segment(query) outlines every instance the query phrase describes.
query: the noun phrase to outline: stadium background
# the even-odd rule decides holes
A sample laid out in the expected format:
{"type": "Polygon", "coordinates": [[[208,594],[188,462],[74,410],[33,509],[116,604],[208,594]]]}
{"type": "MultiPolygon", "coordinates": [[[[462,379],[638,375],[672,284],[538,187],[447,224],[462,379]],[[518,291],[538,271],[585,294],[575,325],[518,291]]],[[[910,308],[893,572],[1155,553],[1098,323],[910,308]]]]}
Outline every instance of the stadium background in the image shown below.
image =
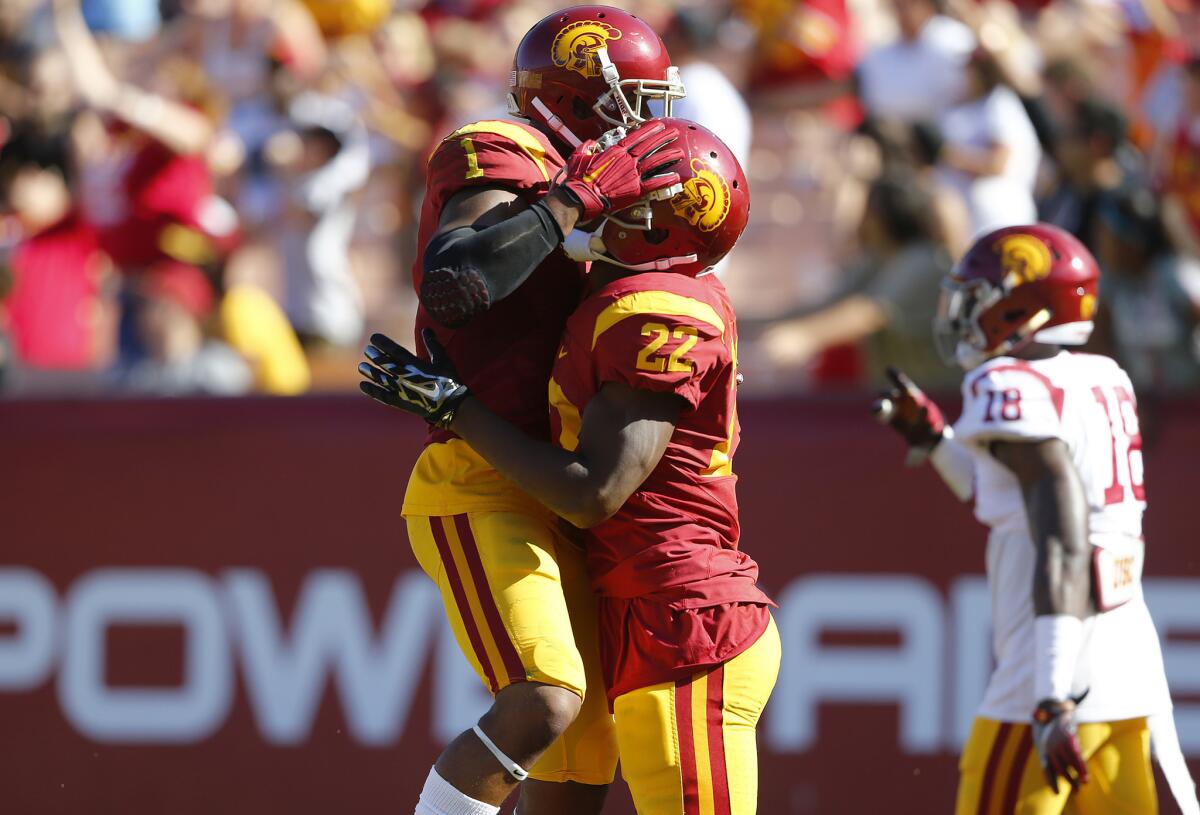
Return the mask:
{"type": "MultiPolygon", "coordinates": [[[[487,700],[452,645],[431,589],[416,569],[395,511],[422,429],[350,393],[364,331],[409,336],[414,302],[408,281],[424,157],[438,136],[471,119],[498,114],[515,39],[553,4],[535,0],[307,0],[2,0],[0,10],[0,756],[6,768],[0,809],[17,813],[369,812],[408,807],[437,747],[471,721],[487,700]]],[[[1200,12],[1187,0],[952,1],[943,10],[963,26],[915,48],[937,68],[927,82],[885,95],[865,77],[927,0],[738,0],[732,3],[652,0],[636,7],[666,33],[678,61],[714,81],[689,88],[742,149],[755,196],[750,229],[722,273],[740,311],[747,378],[739,459],[745,539],[780,607],[786,664],[762,728],[764,813],[947,812],[953,797],[955,755],[989,665],[981,530],[928,472],[903,469],[899,445],[866,417],[879,360],[900,358],[922,381],[952,393],[955,379],[933,360],[927,327],[941,269],[987,216],[970,205],[987,184],[1014,212],[1027,205],[1083,236],[1105,267],[1097,350],[1116,355],[1135,375],[1147,434],[1149,598],[1161,631],[1184,749],[1200,771],[1200,574],[1192,509],[1200,441],[1197,261],[1200,239],[1200,12]],[[941,78],[958,73],[995,79],[973,108],[942,97],[941,78]],[[993,140],[1032,175],[962,171],[993,140]],[[857,65],[860,104],[842,93],[857,65]]],[[[618,790],[607,811],[628,811],[618,790]]]]}

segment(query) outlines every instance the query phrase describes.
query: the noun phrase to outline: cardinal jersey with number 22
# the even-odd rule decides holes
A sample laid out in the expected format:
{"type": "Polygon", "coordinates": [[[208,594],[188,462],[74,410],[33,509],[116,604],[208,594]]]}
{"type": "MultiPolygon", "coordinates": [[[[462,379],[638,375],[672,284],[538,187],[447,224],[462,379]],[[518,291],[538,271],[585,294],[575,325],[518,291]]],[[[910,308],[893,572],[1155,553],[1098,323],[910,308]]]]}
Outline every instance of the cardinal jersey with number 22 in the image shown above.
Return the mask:
{"type": "Polygon", "coordinates": [[[1000,721],[1027,722],[1034,705],[1034,613],[1031,594],[1036,554],[1017,478],[989,453],[989,444],[996,441],[1032,442],[1057,438],[1066,445],[1081,479],[1089,507],[1088,535],[1095,548],[1092,566],[1097,601],[1102,612],[1089,621],[1085,643],[1076,672],[1074,693],[1089,692],[1079,709],[1080,722],[1110,722],[1162,712],[1171,708],[1157,635],[1142,595],[1141,577],[1145,546],[1142,536],[1142,516],[1146,503],[1138,414],[1133,389],[1125,372],[1108,357],[1064,351],[1051,358],[1029,361],[1006,357],[993,359],[966,375],[963,385],[963,413],[955,425],[956,437],[972,451],[975,464],[976,518],[991,528],[987,554],[987,573],[992,595],[993,642],[996,665],[978,715],[1000,721]]]}
{"type": "Polygon", "coordinates": [[[714,275],[694,278],[672,273],[644,273],[616,280],[587,297],[569,320],[550,385],[552,435],[556,443],[568,450],[576,449],[585,406],[607,381],[679,396],[684,406],[664,455],[649,476],[613,517],[587,531],[588,573],[600,599],[601,652],[610,699],[637,688],[688,676],[737,656],[756,641],[769,624],[768,599],[756,586],[758,565],[739,548],[739,524],[732,463],[739,434],[736,410],[736,324],[724,288],[714,275]]]}

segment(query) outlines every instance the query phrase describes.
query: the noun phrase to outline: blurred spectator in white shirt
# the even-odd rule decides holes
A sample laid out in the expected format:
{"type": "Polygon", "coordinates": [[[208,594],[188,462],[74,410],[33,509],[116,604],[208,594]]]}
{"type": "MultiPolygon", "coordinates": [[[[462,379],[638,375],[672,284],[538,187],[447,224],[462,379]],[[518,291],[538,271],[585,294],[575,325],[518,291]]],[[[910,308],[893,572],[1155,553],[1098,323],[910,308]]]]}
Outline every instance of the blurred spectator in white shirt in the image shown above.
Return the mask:
{"type": "MultiPolygon", "coordinates": [[[[673,60],[679,68],[687,96],[673,104],[672,115],[694,121],[712,131],[725,143],[744,169],[748,168],[752,138],[752,121],[750,111],[741,93],[722,69],[704,56],[717,50],[718,19],[697,9],[680,10],[664,36],[673,60]]],[[[728,270],[731,258],[727,256],[712,271],[720,277],[728,270]]]]}
{"type": "Polygon", "coordinates": [[[272,138],[267,149],[282,175],[289,203],[278,238],[285,272],[285,311],[302,340],[341,346],[355,345],[361,339],[364,322],[363,297],[351,270],[350,248],[357,212],[355,194],[366,184],[371,169],[367,130],[352,109],[339,99],[306,92],[296,97],[290,107],[291,129],[272,138]]]}
{"type": "Polygon", "coordinates": [[[966,83],[964,69],[976,45],[975,37],[967,26],[941,14],[937,0],[893,0],[899,36],[895,41],[867,52],[860,61],[855,76],[858,95],[868,116],[898,119],[911,122],[937,118],[947,107],[962,97],[966,83]]]}
{"type": "Polygon", "coordinates": [[[741,93],[721,67],[713,63],[708,55],[719,52],[718,39],[719,20],[712,14],[705,14],[701,9],[686,9],[677,13],[664,37],[674,62],[680,69],[687,96],[673,104],[673,115],[694,121],[713,131],[729,148],[745,169],[748,164],[752,135],[752,121],[750,111],[741,93]]]}
{"type": "Polygon", "coordinates": [[[984,53],[978,51],[968,65],[966,89],[962,101],[945,111],[939,119],[941,145],[937,152],[941,178],[959,193],[968,207],[972,236],[1009,225],[1033,223],[1037,219],[1034,191],[1041,154],[1037,136],[1021,101],[1011,89],[1001,84],[996,67],[984,53]]]}

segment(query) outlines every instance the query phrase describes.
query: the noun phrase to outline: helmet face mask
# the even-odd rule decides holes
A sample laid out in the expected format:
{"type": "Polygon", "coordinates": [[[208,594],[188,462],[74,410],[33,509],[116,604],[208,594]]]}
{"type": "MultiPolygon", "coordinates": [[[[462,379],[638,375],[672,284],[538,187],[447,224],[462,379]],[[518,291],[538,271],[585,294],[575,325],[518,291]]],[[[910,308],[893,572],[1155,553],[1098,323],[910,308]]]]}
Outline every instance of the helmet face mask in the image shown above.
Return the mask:
{"type": "Polygon", "coordinates": [[[670,115],[673,101],[685,95],[678,69],[673,66],[660,37],[637,16],[615,8],[603,6],[579,6],[551,14],[533,26],[518,45],[510,78],[509,112],[543,127],[571,149],[615,126],[630,128],[653,117],[670,115]]]}
{"type": "MultiPolygon", "coordinates": [[[[593,111],[603,120],[611,125],[631,128],[652,118],[670,117],[674,100],[681,99],[686,96],[678,68],[674,66],[667,67],[666,78],[662,80],[642,79],[621,79],[615,66],[608,62],[605,71],[611,66],[613,79],[609,84],[610,89],[600,97],[592,107],[593,111]],[[652,110],[650,102],[661,102],[661,110],[652,110]]],[[[596,53],[602,63],[607,62],[607,49],[601,49],[596,53]]]]}
{"type": "Polygon", "coordinates": [[[944,282],[933,327],[936,347],[943,360],[969,370],[994,357],[1012,354],[1034,341],[1058,345],[1082,345],[1090,338],[1099,270],[1087,249],[1068,233],[1046,224],[1001,228],[978,239],[944,282]]]}

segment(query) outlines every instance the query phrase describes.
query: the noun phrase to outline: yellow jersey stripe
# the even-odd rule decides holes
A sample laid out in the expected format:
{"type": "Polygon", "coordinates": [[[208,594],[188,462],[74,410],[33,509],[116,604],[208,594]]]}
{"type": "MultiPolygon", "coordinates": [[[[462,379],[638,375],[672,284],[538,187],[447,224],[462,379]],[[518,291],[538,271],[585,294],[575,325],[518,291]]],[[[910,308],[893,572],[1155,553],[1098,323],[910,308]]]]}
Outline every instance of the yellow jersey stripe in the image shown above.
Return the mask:
{"type": "Polygon", "coordinates": [[[624,319],[638,315],[668,315],[689,317],[712,326],[724,335],[725,323],[718,313],[709,305],[693,298],[665,291],[652,290],[628,294],[609,304],[597,317],[591,346],[593,350],[602,334],[624,319]]]}
{"type": "Polygon", "coordinates": [[[581,428],[581,415],[579,409],[567,399],[561,387],[553,377],[549,381],[549,404],[555,408],[559,416],[561,429],[558,440],[559,447],[571,452],[577,449],[579,442],[579,435],[581,428]]]}
{"type": "Polygon", "coordinates": [[[470,124],[454,132],[449,138],[455,138],[477,133],[492,133],[508,139],[518,145],[538,167],[545,181],[549,181],[550,177],[546,165],[546,154],[543,145],[533,134],[516,124],[509,122],[494,120],[489,120],[470,124]]]}

